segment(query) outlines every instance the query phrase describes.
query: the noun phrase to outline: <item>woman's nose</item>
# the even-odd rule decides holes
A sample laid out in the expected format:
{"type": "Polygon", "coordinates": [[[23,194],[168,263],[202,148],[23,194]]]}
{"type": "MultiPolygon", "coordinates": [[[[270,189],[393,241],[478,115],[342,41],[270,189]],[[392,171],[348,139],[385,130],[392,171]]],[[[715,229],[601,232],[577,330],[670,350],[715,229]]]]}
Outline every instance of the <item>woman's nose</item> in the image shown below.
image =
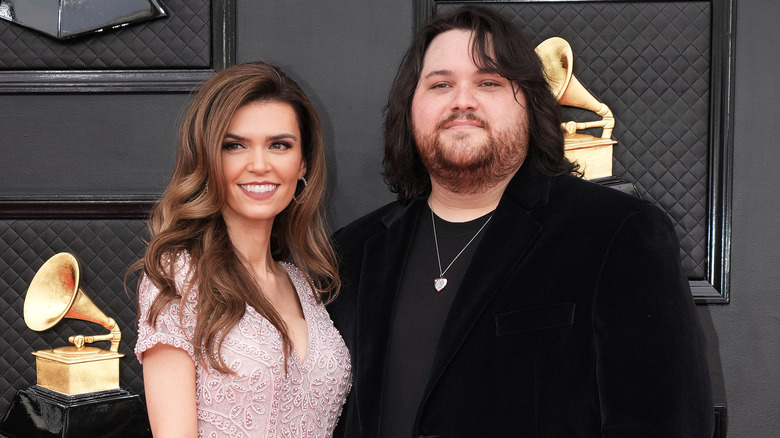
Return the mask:
{"type": "Polygon", "coordinates": [[[263,148],[254,148],[251,152],[249,157],[249,161],[247,165],[248,170],[256,172],[265,172],[268,168],[268,161],[263,148]]]}

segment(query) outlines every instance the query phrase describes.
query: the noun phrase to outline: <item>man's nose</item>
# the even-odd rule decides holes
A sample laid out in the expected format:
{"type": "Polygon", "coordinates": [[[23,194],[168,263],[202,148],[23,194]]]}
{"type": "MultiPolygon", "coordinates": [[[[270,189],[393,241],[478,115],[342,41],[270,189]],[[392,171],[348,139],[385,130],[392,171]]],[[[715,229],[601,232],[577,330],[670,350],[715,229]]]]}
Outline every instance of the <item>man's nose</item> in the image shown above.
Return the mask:
{"type": "Polygon", "coordinates": [[[477,109],[479,105],[475,90],[470,87],[464,86],[459,86],[455,88],[451,106],[451,110],[472,111],[477,109]]]}

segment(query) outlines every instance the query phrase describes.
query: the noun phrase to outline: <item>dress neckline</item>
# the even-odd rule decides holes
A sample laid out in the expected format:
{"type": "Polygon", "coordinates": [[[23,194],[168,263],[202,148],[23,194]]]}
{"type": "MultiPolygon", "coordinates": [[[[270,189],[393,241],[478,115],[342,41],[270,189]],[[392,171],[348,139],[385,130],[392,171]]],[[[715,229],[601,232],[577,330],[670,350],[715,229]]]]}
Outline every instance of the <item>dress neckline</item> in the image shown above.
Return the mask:
{"type": "Polygon", "coordinates": [[[313,331],[311,325],[312,318],[311,313],[312,309],[308,302],[309,296],[305,295],[310,289],[303,278],[303,274],[294,264],[286,262],[276,262],[285,269],[289,279],[295,290],[299,301],[306,325],[307,333],[307,347],[305,356],[302,359],[294,347],[295,346],[291,346],[291,359],[303,370],[309,369],[309,360],[313,346],[313,331]],[[303,282],[300,289],[295,279],[303,282]]]}

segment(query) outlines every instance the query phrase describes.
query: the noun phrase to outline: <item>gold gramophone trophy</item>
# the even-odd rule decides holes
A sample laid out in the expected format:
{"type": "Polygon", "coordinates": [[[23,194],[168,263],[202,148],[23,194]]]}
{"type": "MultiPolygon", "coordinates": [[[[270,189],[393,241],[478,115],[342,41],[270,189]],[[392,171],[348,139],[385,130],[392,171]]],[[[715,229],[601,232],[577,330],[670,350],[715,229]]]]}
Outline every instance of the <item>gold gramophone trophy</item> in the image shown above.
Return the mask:
{"type": "Polygon", "coordinates": [[[119,359],[125,355],[118,353],[121,332],[114,319],[106,316],[88,297],[79,287],[80,274],[77,259],[70,253],[59,253],[48,260],[37,272],[28,289],[24,304],[24,319],[28,327],[36,331],[42,331],[51,328],[64,318],[78,319],[100,324],[112,333],[95,336],[75,335],[67,339],[74,345],[33,352],[36,357],[37,385],[65,394],[71,395],[119,388],[119,359]],[[84,345],[99,341],[111,341],[110,351],[84,345]]]}
{"type": "Polygon", "coordinates": [[[568,159],[578,163],[585,179],[597,181],[636,195],[636,191],[633,185],[613,176],[612,171],[613,145],[617,142],[610,137],[615,124],[615,119],[610,109],[588,92],[573,74],[573,54],[570,44],[561,37],[552,37],[539,44],[536,48],[536,52],[543,64],[551,91],[562,105],[588,110],[601,117],[597,120],[584,122],[574,121],[567,121],[563,123],[565,153],[568,159]],[[592,128],[602,128],[600,138],[579,131],[592,128]]]}
{"type": "Polygon", "coordinates": [[[44,437],[82,438],[95,437],[152,437],[145,408],[139,397],[119,387],[119,359],[125,355],[118,352],[121,332],[114,319],[105,315],[79,287],[80,273],[78,261],[71,253],[59,253],[47,260],[36,273],[28,288],[24,303],[23,316],[28,327],[36,331],[49,330],[64,318],[78,319],[99,324],[111,332],[103,335],[75,335],[67,338],[72,345],[32,352],[36,357],[37,385],[18,391],[0,426],[0,436],[13,438],[44,437]],[[101,341],[110,341],[110,349],[106,350],[86,345],[101,341]]]}

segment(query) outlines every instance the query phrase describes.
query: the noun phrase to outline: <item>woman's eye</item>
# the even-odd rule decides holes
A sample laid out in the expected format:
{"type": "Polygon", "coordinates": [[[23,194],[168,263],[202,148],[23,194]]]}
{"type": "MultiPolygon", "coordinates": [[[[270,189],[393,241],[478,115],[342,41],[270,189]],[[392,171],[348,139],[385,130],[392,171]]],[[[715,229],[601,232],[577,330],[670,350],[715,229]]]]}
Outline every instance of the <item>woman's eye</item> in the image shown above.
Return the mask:
{"type": "Polygon", "coordinates": [[[235,142],[226,142],[228,143],[223,143],[222,148],[225,150],[237,150],[243,148],[243,145],[239,143],[235,142]]]}
{"type": "Polygon", "coordinates": [[[290,148],[291,146],[289,143],[285,142],[275,142],[270,145],[270,149],[279,150],[285,150],[290,148]]]}

